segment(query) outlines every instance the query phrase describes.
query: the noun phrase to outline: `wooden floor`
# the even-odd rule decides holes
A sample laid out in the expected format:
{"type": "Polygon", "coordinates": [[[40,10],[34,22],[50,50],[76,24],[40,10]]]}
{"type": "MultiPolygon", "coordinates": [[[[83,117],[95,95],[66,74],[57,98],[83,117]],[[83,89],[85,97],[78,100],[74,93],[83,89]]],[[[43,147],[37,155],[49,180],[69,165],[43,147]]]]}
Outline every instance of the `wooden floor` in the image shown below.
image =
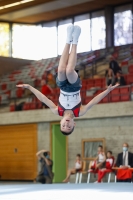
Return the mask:
{"type": "Polygon", "coordinates": [[[16,182],[0,182],[0,200],[118,200],[133,199],[133,184],[129,183],[112,183],[106,184],[108,183],[96,184],[59,184],[45,185],[33,183],[28,183],[22,182],[24,183],[16,182]]]}

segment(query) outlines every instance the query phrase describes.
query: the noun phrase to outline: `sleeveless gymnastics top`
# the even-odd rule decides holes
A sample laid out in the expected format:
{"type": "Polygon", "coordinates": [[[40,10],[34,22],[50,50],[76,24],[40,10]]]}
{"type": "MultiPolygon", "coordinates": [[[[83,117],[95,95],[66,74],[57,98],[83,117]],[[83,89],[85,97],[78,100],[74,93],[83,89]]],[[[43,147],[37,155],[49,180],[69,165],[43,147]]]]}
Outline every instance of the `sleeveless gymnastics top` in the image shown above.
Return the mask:
{"type": "Polygon", "coordinates": [[[81,101],[80,90],[76,92],[74,92],[68,93],[61,90],[60,92],[59,101],[58,108],[58,112],[59,116],[63,116],[64,115],[64,111],[67,110],[72,110],[75,117],[79,117],[79,114],[81,105],[81,101]]]}
{"type": "Polygon", "coordinates": [[[99,153],[98,158],[98,162],[103,162],[105,157],[103,153],[99,153]]]}
{"type": "Polygon", "coordinates": [[[75,163],[75,169],[81,169],[82,167],[81,162],[80,164],[77,160],[75,163]]]}

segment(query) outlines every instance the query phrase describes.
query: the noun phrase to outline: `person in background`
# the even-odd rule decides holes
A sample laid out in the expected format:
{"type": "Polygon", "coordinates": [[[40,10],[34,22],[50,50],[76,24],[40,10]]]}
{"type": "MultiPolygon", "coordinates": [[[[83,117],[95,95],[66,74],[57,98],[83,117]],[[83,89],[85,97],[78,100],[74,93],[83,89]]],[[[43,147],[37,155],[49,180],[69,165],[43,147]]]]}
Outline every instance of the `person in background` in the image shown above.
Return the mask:
{"type": "Polygon", "coordinates": [[[124,143],[122,148],[122,152],[118,154],[116,164],[117,168],[118,166],[119,168],[117,172],[117,182],[131,182],[132,174],[132,173],[130,169],[131,168],[133,168],[133,153],[129,152],[128,150],[129,146],[128,143],[124,143]],[[124,170],[121,170],[122,169],[124,170]]]}
{"type": "Polygon", "coordinates": [[[69,170],[68,169],[67,176],[63,181],[65,183],[69,182],[70,178],[70,177],[72,174],[76,174],[78,172],[82,170],[82,164],[81,155],[79,154],[77,154],[75,163],[75,167],[69,170]]]}
{"type": "Polygon", "coordinates": [[[50,158],[50,154],[49,151],[45,150],[42,150],[38,152],[37,151],[36,155],[38,158],[41,164],[41,169],[36,179],[37,181],[43,183],[41,184],[50,183],[48,184],[52,183],[52,182],[54,175],[52,171],[53,162],[50,158]]]}
{"type": "Polygon", "coordinates": [[[106,156],[103,150],[103,146],[101,145],[99,145],[98,148],[98,154],[96,158],[93,162],[90,163],[90,168],[88,172],[92,172],[97,173],[99,169],[103,168],[104,164],[106,160],[106,156]]]}
{"type": "MultiPolygon", "coordinates": [[[[46,81],[47,80],[43,79],[41,81],[41,93],[46,96],[50,99],[50,97],[53,93],[53,92],[52,88],[48,85],[47,86],[46,81]]],[[[44,103],[42,103],[43,108],[48,108],[48,106],[44,103]]]]}
{"type": "Polygon", "coordinates": [[[122,148],[123,152],[119,153],[117,157],[116,166],[122,168],[128,168],[133,167],[133,154],[132,153],[128,151],[129,146],[128,143],[124,143],[122,148]]]}
{"type": "Polygon", "coordinates": [[[125,85],[125,81],[123,75],[122,77],[122,72],[121,68],[113,56],[111,54],[110,59],[109,66],[108,70],[107,70],[105,75],[106,77],[106,85],[109,86],[110,84],[115,85],[117,83],[119,83],[121,85],[125,85]]]}
{"type": "Polygon", "coordinates": [[[107,154],[107,158],[105,164],[105,168],[99,169],[98,174],[98,180],[94,183],[101,183],[101,182],[103,178],[106,174],[107,173],[108,173],[112,172],[112,168],[114,164],[114,157],[112,155],[112,151],[108,151],[107,154]]]}
{"type": "Polygon", "coordinates": [[[127,85],[126,84],[124,77],[124,76],[121,75],[123,74],[117,73],[115,81],[115,83],[120,85],[121,86],[127,85]]]}

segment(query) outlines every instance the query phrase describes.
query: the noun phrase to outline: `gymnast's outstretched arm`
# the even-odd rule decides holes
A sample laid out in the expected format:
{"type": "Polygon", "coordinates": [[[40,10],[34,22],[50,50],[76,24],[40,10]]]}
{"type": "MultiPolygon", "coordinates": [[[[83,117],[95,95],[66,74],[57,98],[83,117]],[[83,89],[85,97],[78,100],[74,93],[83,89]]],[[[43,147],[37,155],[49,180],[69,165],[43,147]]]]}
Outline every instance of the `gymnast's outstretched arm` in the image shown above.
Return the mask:
{"type": "Polygon", "coordinates": [[[90,108],[100,102],[107,94],[118,86],[120,85],[118,84],[117,84],[114,86],[110,85],[107,89],[92,99],[87,105],[83,106],[82,107],[80,112],[80,116],[84,115],[90,108]]]}
{"type": "Polygon", "coordinates": [[[57,110],[57,106],[50,100],[44,95],[39,91],[30,85],[28,84],[18,84],[20,85],[16,85],[16,87],[20,87],[29,89],[32,93],[34,93],[37,98],[42,102],[46,104],[51,110],[54,114],[58,114],[57,110]]]}

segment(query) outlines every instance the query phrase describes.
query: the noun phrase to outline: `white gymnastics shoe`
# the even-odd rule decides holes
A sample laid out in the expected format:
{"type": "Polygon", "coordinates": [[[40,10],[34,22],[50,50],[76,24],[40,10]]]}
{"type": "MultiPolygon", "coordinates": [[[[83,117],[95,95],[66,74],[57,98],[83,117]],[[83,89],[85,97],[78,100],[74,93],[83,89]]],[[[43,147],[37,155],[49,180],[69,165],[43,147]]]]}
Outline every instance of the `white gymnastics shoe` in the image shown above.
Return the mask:
{"type": "Polygon", "coordinates": [[[66,42],[67,44],[71,44],[71,43],[73,39],[72,35],[74,30],[74,25],[72,24],[68,26],[67,29],[67,37],[66,42]]]}
{"type": "Polygon", "coordinates": [[[73,39],[72,45],[73,44],[77,44],[78,42],[79,37],[81,32],[81,28],[78,26],[74,26],[74,30],[72,35],[73,39]]]}

